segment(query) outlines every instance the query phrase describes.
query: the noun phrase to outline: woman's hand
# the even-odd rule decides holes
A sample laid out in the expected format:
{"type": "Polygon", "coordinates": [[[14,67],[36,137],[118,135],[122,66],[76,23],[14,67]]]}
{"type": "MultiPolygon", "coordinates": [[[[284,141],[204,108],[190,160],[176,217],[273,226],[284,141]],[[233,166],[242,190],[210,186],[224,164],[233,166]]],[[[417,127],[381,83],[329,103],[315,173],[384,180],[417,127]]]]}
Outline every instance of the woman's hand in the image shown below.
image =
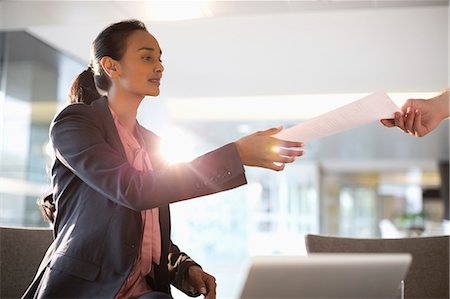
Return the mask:
{"type": "Polygon", "coordinates": [[[249,166],[256,166],[271,169],[276,171],[280,171],[284,169],[286,163],[291,163],[295,161],[297,156],[301,156],[304,154],[304,150],[292,149],[295,148],[300,148],[304,146],[303,142],[286,141],[278,139],[272,136],[282,130],[281,126],[280,128],[273,128],[263,131],[259,131],[250,135],[243,137],[235,142],[238,151],[243,164],[249,166]]]}
{"type": "Polygon", "coordinates": [[[196,266],[190,266],[187,271],[185,282],[190,285],[190,287],[194,289],[194,291],[198,292],[204,295],[206,299],[216,299],[216,285],[215,278],[209,274],[203,271],[200,267],[196,266]]]}

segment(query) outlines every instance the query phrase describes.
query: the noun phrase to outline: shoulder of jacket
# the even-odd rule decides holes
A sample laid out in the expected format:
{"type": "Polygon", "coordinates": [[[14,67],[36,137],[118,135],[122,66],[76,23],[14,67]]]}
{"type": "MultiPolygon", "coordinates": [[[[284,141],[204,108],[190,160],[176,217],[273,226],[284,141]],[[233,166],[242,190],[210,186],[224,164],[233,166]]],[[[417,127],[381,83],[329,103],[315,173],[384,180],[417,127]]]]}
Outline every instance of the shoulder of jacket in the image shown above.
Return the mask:
{"type": "Polygon", "coordinates": [[[93,107],[90,105],[85,104],[81,103],[72,103],[74,104],[69,104],[56,114],[55,119],[56,119],[69,114],[88,114],[93,113],[93,107]]]}
{"type": "Polygon", "coordinates": [[[53,122],[59,119],[65,118],[69,116],[73,116],[86,117],[90,118],[95,121],[99,119],[101,114],[99,110],[100,110],[98,105],[96,105],[101,103],[96,103],[98,100],[99,102],[103,99],[101,98],[89,104],[79,103],[73,103],[69,104],[56,114],[53,120],[53,122]]]}
{"type": "Polygon", "coordinates": [[[56,126],[60,127],[70,123],[76,124],[77,123],[98,128],[103,131],[104,125],[104,116],[102,112],[97,108],[92,105],[88,105],[83,103],[74,103],[70,104],[61,110],[53,119],[50,125],[50,132],[52,132],[56,126]]]}

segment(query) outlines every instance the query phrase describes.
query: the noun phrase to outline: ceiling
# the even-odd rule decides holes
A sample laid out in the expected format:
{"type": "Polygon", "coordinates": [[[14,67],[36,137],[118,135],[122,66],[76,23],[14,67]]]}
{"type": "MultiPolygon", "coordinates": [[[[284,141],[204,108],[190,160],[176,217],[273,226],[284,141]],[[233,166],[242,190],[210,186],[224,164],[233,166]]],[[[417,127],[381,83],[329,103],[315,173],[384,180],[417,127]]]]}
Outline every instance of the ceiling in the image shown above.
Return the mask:
{"type": "Polygon", "coordinates": [[[450,0],[306,0],[246,1],[213,1],[203,0],[191,1],[187,0],[175,1],[122,1],[118,0],[110,1],[95,0],[91,1],[53,0],[49,1],[33,0],[0,0],[0,30],[26,30],[49,42],[53,46],[86,61],[89,53],[87,45],[95,38],[96,34],[108,24],[125,19],[134,18],[142,20],[152,27],[173,27],[191,19],[203,19],[207,22],[222,18],[266,16],[274,15],[279,17],[285,14],[325,11],[419,7],[448,6],[450,0]],[[162,21],[153,11],[164,14],[168,13],[175,19],[168,21],[162,21]],[[189,10],[197,9],[196,15],[190,15],[189,10]],[[188,11],[184,17],[175,12],[188,11]]]}
{"type": "Polygon", "coordinates": [[[233,1],[225,0],[219,1],[197,0],[191,1],[187,0],[171,1],[122,1],[118,0],[108,1],[97,0],[89,1],[57,0],[44,1],[38,0],[0,0],[0,29],[13,29],[47,25],[80,25],[88,23],[106,23],[128,18],[137,18],[147,22],[158,20],[158,16],[151,14],[152,10],[161,11],[161,7],[172,10],[184,9],[188,11],[190,7],[197,6],[202,10],[196,17],[213,18],[228,16],[269,14],[280,13],[290,13],[298,11],[349,9],[396,7],[406,7],[437,6],[448,5],[449,0],[300,0],[250,1],[233,1]]]}
{"type": "Polygon", "coordinates": [[[258,96],[264,95],[369,92],[379,88],[394,92],[421,91],[425,92],[439,90],[444,80],[431,77],[422,78],[405,76],[403,71],[413,61],[421,73],[431,73],[438,77],[446,77],[441,58],[447,47],[446,38],[447,21],[441,17],[449,2],[438,0],[416,1],[302,1],[141,1],[0,1],[1,16],[0,28],[11,30],[24,29],[53,47],[88,64],[90,43],[104,27],[113,22],[130,18],[136,18],[144,20],[150,32],[156,36],[163,50],[163,58],[165,69],[162,96],[179,97],[258,96]],[[171,12],[206,4],[207,8],[200,6],[203,17],[176,21],[155,21],[150,12],[156,10],[155,5],[162,5],[171,12]],[[437,59],[429,63],[428,59],[418,59],[418,55],[431,56],[437,59]],[[366,69],[372,69],[372,74],[358,74],[366,69]],[[416,46],[418,40],[425,44],[416,46]],[[342,76],[342,70],[346,70],[346,76],[342,76]]]}

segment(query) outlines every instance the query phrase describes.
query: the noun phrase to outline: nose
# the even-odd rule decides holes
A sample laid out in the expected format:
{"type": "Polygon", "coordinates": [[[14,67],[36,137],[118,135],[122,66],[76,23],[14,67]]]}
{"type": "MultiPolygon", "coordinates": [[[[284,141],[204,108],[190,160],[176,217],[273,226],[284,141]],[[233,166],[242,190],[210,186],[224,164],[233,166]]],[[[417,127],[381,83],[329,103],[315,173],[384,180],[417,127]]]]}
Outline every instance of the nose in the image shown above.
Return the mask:
{"type": "Polygon", "coordinates": [[[164,66],[163,68],[162,62],[159,62],[157,65],[155,70],[157,71],[155,72],[161,72],[161,74],[164,70],[164,66]]]}

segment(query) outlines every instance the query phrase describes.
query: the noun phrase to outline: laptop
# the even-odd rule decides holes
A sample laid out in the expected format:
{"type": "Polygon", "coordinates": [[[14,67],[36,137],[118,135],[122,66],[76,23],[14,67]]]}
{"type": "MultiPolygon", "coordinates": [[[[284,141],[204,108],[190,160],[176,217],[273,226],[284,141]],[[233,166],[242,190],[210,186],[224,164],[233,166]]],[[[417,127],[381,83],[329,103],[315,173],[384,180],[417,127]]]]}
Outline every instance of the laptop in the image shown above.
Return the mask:
{"type": "Polygon", "coordinates": [[[358,254],[341,253],[333,254],[317,253],[306,256],[276,256],[256,257],[252,258],[245,282],[241,291],[240,299],[281,299],[356,298],[387,299],[402,298],[403,294],[402,287],[402,281],[405,277],[412,259],[411,255],[406,253],[358,254]]]}

